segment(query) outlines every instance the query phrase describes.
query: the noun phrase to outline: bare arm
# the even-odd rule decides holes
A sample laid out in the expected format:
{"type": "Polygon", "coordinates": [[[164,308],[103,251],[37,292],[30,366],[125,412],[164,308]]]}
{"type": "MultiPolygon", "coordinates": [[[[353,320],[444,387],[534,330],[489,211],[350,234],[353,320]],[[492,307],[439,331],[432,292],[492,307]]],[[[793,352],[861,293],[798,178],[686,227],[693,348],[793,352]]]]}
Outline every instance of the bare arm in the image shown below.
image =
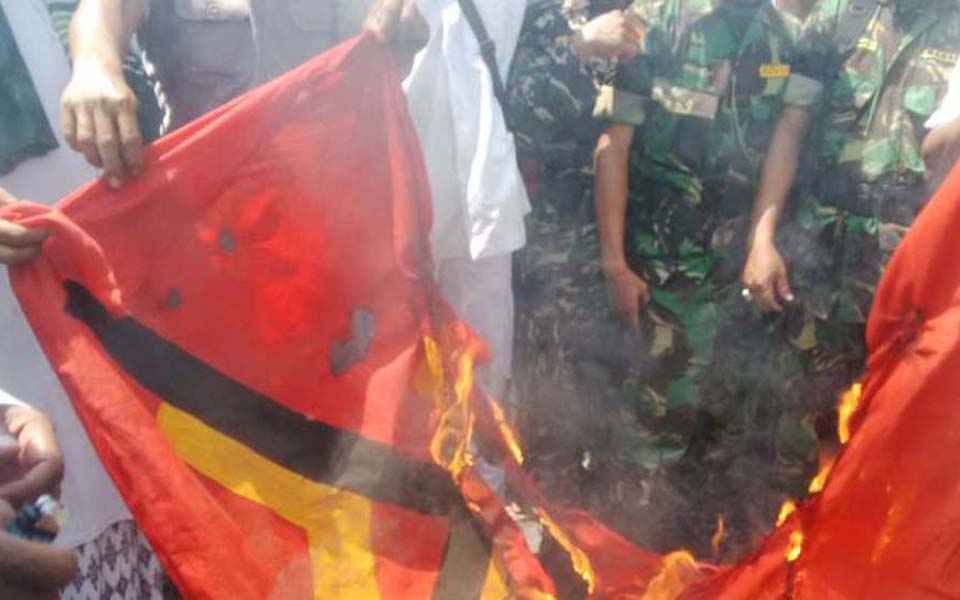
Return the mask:
{"type": "Polygon", "coordinates": [[[938,187],[960,156],[960,118],[936,127],[927,134],[922,144],[922,154],[926,164],[928,185],[932,188],[938,187]]]}
{"type": "Polygon", "coordinates": [[[749,250],[742,280],[745,287],[765,310],[778,312],[782,310],[781,302],[792,302],[794,298],[788,283],[786,268],[775,244],[775,237],[777,224],[795,180],[799,157],[810,122],[809,112],[802,108],[786,106],[771,139],[754,202],[748,246],[749,250]]]}
{"type": "Polygon", "coordinates": [[[137,100],[123,78],[123,60],[128,51],[131,38],[142,22],[145,10],[141,0],[82,0],[71,22],[70,39],[73,61],[73,75],[62,96],[62,124],[64,136],[71,147],[84,154],[89,163],[103,168],[109,183],[117,188],[125,175],[138,173],[142,167],[142,138],[137,119],[137,100]]]}
{"type": "Polygon", "coordinates": [[[599,137],[595,155],[595,193],[596,211],[601,242],[602,268],[607,284],[611,307],[615,314],[634,327],[638,325],[640,308],[649,300],[649,290],[647,284],[629,268],[624,248],[625,226],[628,189],[628,159],[634,131],[634,126],[622,124],[612,124],[599,137]]]}

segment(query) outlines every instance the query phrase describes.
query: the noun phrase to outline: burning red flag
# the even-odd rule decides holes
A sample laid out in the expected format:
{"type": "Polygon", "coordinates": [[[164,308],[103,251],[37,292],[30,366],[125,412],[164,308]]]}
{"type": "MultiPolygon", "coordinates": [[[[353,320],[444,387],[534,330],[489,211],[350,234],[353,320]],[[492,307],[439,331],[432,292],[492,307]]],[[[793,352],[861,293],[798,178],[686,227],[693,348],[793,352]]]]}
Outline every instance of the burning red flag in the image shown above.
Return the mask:
{"type": "Polygon", "coordinates": [[[57,210],[21,204],[3,217],[54,231],[38,261],[11,274],[25,312],[108,470],[177,586],[189,598],[452,598],[553,597],[556,580],[567,575],[587,595],[641,582],[655,560],[580,514],[553,516],[513,463],[513,486],[525,490],[561,559],[550,564],[536,560],[501,502],[473,471],[473,432],[484,431],[507,464],[513,461],[510,435],[496,409],[472,385],[473,361],[484,352],[439,298],[429,252],[430,204],[423,166],[401,92],[384,51],[369,37],[336,48],[298,70],[217,110],[154,145],[146,173],[117,194],[98,182],[70,197],[57,210]],[[601,554],[614,547],[625,552],[618,559],[601,554]]]}

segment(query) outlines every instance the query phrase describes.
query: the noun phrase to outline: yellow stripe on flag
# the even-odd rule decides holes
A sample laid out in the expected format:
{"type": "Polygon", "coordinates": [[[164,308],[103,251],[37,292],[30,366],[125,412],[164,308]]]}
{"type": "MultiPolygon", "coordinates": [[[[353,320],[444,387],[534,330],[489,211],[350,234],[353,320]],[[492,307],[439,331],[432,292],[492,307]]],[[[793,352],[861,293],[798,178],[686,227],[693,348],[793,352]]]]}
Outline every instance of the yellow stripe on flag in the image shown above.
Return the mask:
{"type": "Polygon", "coordinates": [[[496,560],[491,560],[485,582],[481,593],[480,600],[504,600],[515,597],[510,592],[507,586],[500,568],[496,560]]]}
{"type": "Polygon", "coordinates": [[[194,417],[167,404],[161,404],[157,417],[159,426],[174,447],[178,455],[192,467],[234,493],[271,510],[283,518],[306,531],[314,580],[314,599],[379,600],[380,596],[375,574],[375,559],[370,547],[370,533],[372,504],[368,499],[347,491],[311,481],[268,460],[231,438],[209,427],[194,417]]]}

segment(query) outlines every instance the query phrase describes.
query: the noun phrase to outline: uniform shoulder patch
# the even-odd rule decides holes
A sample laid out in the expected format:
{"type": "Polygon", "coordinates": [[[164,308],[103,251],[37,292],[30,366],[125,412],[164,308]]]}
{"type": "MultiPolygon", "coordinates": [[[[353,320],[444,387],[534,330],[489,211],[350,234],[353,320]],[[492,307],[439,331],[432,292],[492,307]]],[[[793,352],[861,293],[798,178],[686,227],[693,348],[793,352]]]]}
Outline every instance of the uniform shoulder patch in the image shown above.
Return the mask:
{"type": "Polygon", "coordinates": [[[789,77],[791,73],[791,65],[784,63],[765,63],[760,65],[759,70],[759,76],[763,79],[785,79],[789,77]]]}

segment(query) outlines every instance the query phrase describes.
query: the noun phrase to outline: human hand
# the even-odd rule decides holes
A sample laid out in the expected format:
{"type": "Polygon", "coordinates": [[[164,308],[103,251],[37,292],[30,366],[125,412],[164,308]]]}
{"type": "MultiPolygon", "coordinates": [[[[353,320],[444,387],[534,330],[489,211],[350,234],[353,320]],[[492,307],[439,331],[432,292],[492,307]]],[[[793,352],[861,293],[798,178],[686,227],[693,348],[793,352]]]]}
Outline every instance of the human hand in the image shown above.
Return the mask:
{"type": "MultiPolygon", "coordinates": [[[[0,264],[11,266],[25,263],[35,258],[40,251],[42,242],[48,237],[49,232],[42,229],[29,229],[4,220],[0,220],[0,264]]],[[[15,204],[19,201],[1,187],[0,190],[0,208],[15,204]]]]}
{"type": "Polygon", "coordinates": [[[9,503],[0,499],[0,598],[7,600],[51,600],[59,597],[58,590],[72,581],[75,576],[77,568],[76,556],[73,551],[54,547],[49,545],[19,539],[1,531],[14,520],[15,512],[9,503]]]}
{"type": "Polygon", "coordinates": [[[116,189],[121,186],[125,177],[138,175],[143,168],[143,140],[138,121],[138,101],[124,79],[121,65],[111,67],[98,60],[78,59],[74,63],[72,76],[61,97],[62,125],[64,138],[72,149],[82,153],[90,164],[102,169],[109,186],[116,189]]]}
{"type": "Polygon", "coordinates": [[[786,266],[779,252],[773,243],[767,242],[755,242],[751,246],[742,275],[742,282],[744,289],[749,291],[750,299],[754,300],[764,310],[770,312],[783,312],[783,303],[791,303],[795,299],[790,287],[786,266]]]}
{"type": "Polygon", "coordinates": [[[405,78],[411,68],[416,53],[428,43],[430,31],[429,27],[417,8],[414,0],[378,0],[372,7],[364,24],[364,29],[371,32],[391,51],[399,77],[405,78]]]}
{"type": "Polygon", "coordinates": [[[573,43],[578,55],[584,58],[596,57],[601,58],[619,58],[630,59],[637,55],[640,49],[641,28],[627,18],[623,11],[613,10],[591,20],[573,36],[573,43]]]}
{"type": "Polygon", "coordinates": [[[57,495],[64,470],[63,457],[55,436],[53,425],[47,416],[36,410],[24,406],[13,405],[0,408],[2,412],[2,423],[14,438],[15,443],[0,448],[0,498],[16,507],[32,501],[44,494],[57,495]]]}
{"type": "Polygon", "coordinates": [[[648,283],[625,264],[624,264],[604,269],[604,273],[610,306],[615,315],[634,328],[639,326],[639,311],[650,302],[650,292],[648,283]]]}

